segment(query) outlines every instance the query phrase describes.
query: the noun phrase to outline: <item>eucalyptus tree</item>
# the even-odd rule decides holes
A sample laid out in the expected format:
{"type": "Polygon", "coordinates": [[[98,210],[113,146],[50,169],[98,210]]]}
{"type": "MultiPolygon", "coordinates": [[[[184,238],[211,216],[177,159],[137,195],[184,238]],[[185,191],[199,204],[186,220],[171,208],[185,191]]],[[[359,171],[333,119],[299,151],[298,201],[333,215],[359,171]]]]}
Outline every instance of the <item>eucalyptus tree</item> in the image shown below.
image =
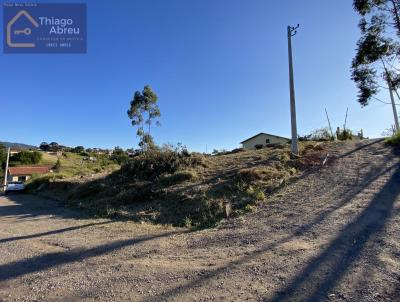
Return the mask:
{"type": "Polygon", "coordinates": [[[399,16],[400,0],[354,0],[353,4],[354,8],[359,14],[361,18],[359,25],[361,32],[361,37],[357,44],[356,54],[352,63],[352,78],[356,83],[359,91],[358,96],[358,100],[361,106],[366,106],[374,99],[383,102],[376,97],[381,88],[385,88],[389,90],[390,97],[394,115],[396,128],[399,130],[399,125],[396,107],[393,93],[396,93],[398,97],[397,89],[400,85],[400,79],[398,66],[400,51],[398,41],[400,37],[400,20],[399,16]]]}
{"type": "Polygon", "coordinates": [[[152,90],[150,86],[146,85],[142,91],[136,91],[132,100],[130,103],[130,107],[127,112],[128,116],[131,120],[132,126],[137,127],[136,135],[140,138],[139,146],[144,150],[154,147],[154,143],[153,138],[151,135],[151,128],[154,122],[155,126],[160,126],[160,122],[157,120],[161,115],[161,113],[157,103],[158,101],[158,97],[154,91],[152,90]]]}

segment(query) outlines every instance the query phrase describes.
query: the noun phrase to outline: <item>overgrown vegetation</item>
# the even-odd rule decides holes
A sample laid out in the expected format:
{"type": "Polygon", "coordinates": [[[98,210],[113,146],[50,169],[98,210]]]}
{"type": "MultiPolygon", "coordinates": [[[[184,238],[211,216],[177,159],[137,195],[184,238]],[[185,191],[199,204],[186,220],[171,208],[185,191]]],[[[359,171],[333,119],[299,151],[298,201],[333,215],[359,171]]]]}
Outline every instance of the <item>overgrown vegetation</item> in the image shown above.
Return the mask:
{"type": "Polygon", "coordinates": [[[332,141],[335,139],[333,135],[331,133],[329,128],[322,128],[314,130],[310,133],[311,134],[305,135],[299,138],[300,141],[332,141]]]}
{"type": "Polygon", "coordinates": [[[35,151],[22,151],[17,153],[10,157],[10,166],[27,165],[34,165],[39,164],[42,158],[42,153],[35,151]]]}
{"type": "Polygon", "coordinates": [[[351,140],[353,139],[353,135],[351,130],[347,129],[338,129],[337,134],[337,136],[338,140],[342,140],[343,141],[347,140],[351,140]]]}
{"type": "Polygon", "coordinates": [[[386,142],[389,144],[393,145],[400,146],[400,132],[398,132],[391,137],[386,139],[386,142]]]}
{"type": "MultiPolygon", "coordinates": [[[[238,215],[244,212],[257,209],[256,205],[268,201],[268,196],[274,192],[307,167],[309,163],[320,165],[324,157],[324,148],[314,143],[307,143],[307,147],[301,146],[302,154],[301,159],[291,157],[289,146],[283,146],[253,151],[243,151],[214,156],[188,152],[184,146],[165,146],[161,148],[152,148],[131,158],[118,170],[101,178],[90,179],[84,178],[60,179],[60,174],[33,180],[29,187],[31,191],[41,192],[64,201],[67,205],[79,208],[98,216],[120,216],[135,220],[163,223],[196,228],[209,226],[226,217],[238,215]]],[[[61,171],[66,167],[61,158],[61,171]]],[[[77,156],[75,153],[67,156],[77,156]]]]}
{"type": "Polygon", "coordinates": [[[203,156],[197,153],[189,153],[185,147],[179,146],[175,148],[166,145],[165,147],[158,149],[153,148],[129,160],[126,164],[122,166],[121,172],[129,177],[145,180],[153,180],[164,174],[173,174],[179,170],[195,167],[199,165],[206,165],[206,163],[203,156]]]}
{"type": "Polygon", "coordinates": [[[5,165],[7,154],[6,148],[2,145],[0,145],[0,181],[4,174],[5,165]]]}
{"type": "Polygon", "coordinates": [[[110,158],[110,160],[114,161],[115,162],[120,165],[125,164],[128,160],[129,158],[127,153],[120,148],[116,146],[110,158]]]}

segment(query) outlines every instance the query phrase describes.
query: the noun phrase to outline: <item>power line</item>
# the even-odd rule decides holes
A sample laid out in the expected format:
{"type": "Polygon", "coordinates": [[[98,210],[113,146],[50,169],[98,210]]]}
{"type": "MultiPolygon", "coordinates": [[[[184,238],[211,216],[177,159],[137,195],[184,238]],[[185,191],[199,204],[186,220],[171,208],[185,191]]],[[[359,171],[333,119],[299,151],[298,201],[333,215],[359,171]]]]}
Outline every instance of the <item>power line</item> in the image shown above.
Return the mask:
{"type": "MultiPolygon", "coordinates": [[[[378,101],[384,104],[391,105],[391,103],[380,100],[380,99],[373,96],[371,97],[376,101],[378,101]]],[[[400,104],[395,103],[396,106],[400,106],[400,104]]]]}

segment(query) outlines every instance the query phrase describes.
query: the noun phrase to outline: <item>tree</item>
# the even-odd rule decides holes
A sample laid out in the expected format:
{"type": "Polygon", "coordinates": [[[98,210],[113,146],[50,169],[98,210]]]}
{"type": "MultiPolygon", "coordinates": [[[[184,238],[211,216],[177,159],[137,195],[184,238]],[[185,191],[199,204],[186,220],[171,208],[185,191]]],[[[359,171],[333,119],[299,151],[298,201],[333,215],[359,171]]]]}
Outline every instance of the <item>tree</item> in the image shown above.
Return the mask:
{"type": "Polygon", "coordinates": [[[49,151],[50,149],[50,147],[48,143],[46,142],[42,142],[39,147],[42,151],[49,151]]]}
{"type": "Polygon", "coordinates": [[[367,106],[370,100],[374,98],[379,91],[379,87],[385,85],[381,81],[389,82],[395,86],[394,79],[398,78],[393,69],[389,69],[391,64],[396,58],[399,51],[398,44],[393,41],[392,38],[386,35],[388,21],[387,20],[388,16],[381,14],[375,14],[368,21],[364,16],[361,20],[359,25],[362,35],[357,44],[357,51],[352,63],[352,78],[356,83],[359,90],[358,99],[359,103],[363,106],[367,106]]]}
{"type": "Polygon", "coordinates": [[[85,148],[82,146],[77,146],[71,150],[72,152],[80,154],[78,153],[81,153],[85,151],[85,148]]]}
{"type": "Polygon", "coordinates": [[[393,112],[397,130],[399,130],[399,124],[396,106],[393,94],[394,93],[400,98],[397,89],[400,85],[400,78],[399,69],[395,67],[398,63],[400,52],[399,44],[393,40],[392,30],[396,31],[398,39],[400,36],[400,20],[399,16],[400,0],[354,0],[353,5],[355,10],[362,16],[359,25],[362,35],[357,44],[357,51],[352,63],[352,78],[356,83],[359,91],[358,96],[358,102],[363,106],[367,106],[372,99],[385,103],[376,97],[381,87],[389,90],[391,101],[393,112]]]}
{"type": "Polygon", "coordinates": [[[139,90],[135,92],[133,99],[130,103],[130,107],[127,112],[128,116],[131,120],[132,126],[137,127],[136,135],[140,138],[139,146],[144,150],[154,147],[154,143],[153,138],[151,135],[151,127],[154,121],[156,126],[158,126],[161,124],[156,119],[160,117],[161,113],[159,108],[157,104],[158,98],[156,94],[153,91],[150,86],[146,85],[141,93],[139,90]],[[146,133],[145,124],[147,125],[147,131],[146,133]]]}
{"type": "Polygon", "coordinates": [[[112,155],[111,155],[110,159],[116,162],[120,165],[125,163],[128,161],[129,157],[127,153],[124,150],[117,146],[113,151],[112,155]]]}
{"type": "Polygon", "coordinates": [[[5,168],[5,164],[7,156],[7,151],[5,146],[1,145],[0,146],[0,173],[1,171],[1,170],[5,168]]]}
{"type": "Polygon", "coordinates": [[[42,159],[42,155],[41,153],[36,151],[32,152],[28,151],[22,151],[14,155],[10,158],[10,163],[11,161],[13,165],[19,164],[23,165],[38,164],[41,160],[42,159]]]}
{"type": "Polygon", "coordinates": [[[363,17],[371,13],[380,14],[386,15],[387,24],[395,28],[398,36],[400,36],[400,19],[399,15],[400,7],[400,0],[354,0],[353,5],[355,10],[363,17]],[[389,23],[390,19],[392,21],[389,23]]]}
{"type": "Polygon", "coordinates": [[[59,151],[60,149],[60,147],[58,143],[56,142],[52,142],[49,144],[50,150],[50,151],[55,152],[59,151]]]}

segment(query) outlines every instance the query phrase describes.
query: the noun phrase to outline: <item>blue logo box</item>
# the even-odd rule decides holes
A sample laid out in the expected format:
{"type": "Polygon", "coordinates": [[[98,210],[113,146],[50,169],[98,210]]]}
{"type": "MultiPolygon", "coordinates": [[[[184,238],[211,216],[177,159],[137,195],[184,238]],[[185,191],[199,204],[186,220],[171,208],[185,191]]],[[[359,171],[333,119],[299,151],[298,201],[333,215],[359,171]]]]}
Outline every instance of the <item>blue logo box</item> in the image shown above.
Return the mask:
{"type": "Polygon", "coordinates": [[[3,42],[3,46],[4,53],[86,53],[87,49],[86,40],[86,4],[75,3],[67,4],[31,3],[5,3],[3,6],[3,27],[4,31],[3,42]]]}

